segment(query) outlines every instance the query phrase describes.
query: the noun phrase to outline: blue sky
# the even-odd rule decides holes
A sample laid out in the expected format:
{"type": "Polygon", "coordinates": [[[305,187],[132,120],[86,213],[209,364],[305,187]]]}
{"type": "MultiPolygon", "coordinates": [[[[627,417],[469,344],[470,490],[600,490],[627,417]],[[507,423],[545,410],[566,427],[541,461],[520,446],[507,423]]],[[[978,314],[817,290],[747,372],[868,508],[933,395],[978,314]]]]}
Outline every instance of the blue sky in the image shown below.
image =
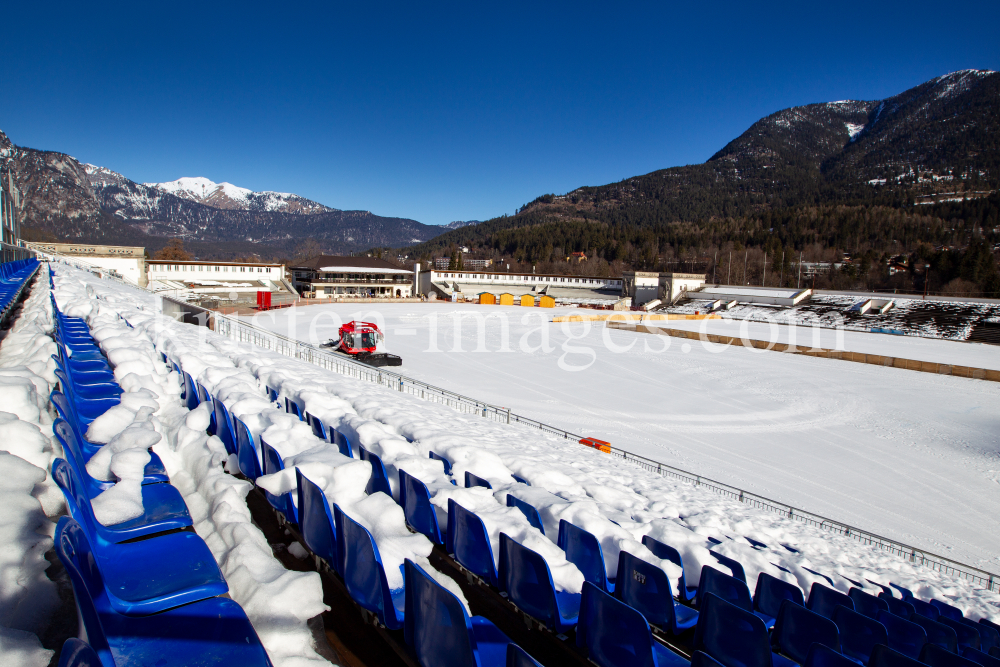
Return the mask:
{"type": "Polygon", "coordinates": [[[510,3],[195,3],[7,3],[0,61],[0,128],[18,145],[66,152],[81,160],[105,166],[143,183],[197,175],[258,190],[290,191],[342,209],[359,209],[436,224],[507,214],[541,194],[606,183],[666,167],[702,162],[762,116],[789,106],[844,99],[880,99],[947,72],[968,68],[1000,69],[1000,2],[944,3],[510,3]]]}

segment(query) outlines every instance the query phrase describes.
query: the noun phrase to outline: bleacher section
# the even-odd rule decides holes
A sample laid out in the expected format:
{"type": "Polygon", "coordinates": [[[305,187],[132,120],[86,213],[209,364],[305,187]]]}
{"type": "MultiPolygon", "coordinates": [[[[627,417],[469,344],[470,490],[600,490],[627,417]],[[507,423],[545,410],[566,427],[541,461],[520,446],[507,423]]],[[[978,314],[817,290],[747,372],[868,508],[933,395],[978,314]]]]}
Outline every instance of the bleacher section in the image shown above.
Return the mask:
{"type": "MultiPolygon", "coordinates": [[[[452,500],[443,526],[425,483],[399,469],[398,484],[391,484],[381,459],[270,386],[262,391],[274,406],[309,424],[313,433],[345,456],[370,462],[373,472],[366,493],[385,493],[399,504],[411,531],[425,535],[435,546],[429,561],[438,572],[407,558],[401,567],[404,586],[392,590],[376,539],[369,530],[324,495],[323,487],[296,468],[297,489],[280,495],[264,494],[279,521],[380,629],[422,667],[589,664],[611,667],[697,664],[730,667],[834,666],[907,667],[911,665],[1000,667],[1000,626],[984,619],[974,623],[944,600],[920,600],[905,588],[872,581],[843,592],[816,582],[807,595],[795,585],[761,573],[752,595],[741,563],[714,552],[716,563],[702,567],[697,588],[624,550],[614,577],[609,577],[600,541],[590,532],[563,520],[553,541],[586,579],[581,594],[557,589],[546,558],[502,532],[496,554],[482,517],[452,500]],[[449,575],[469,599],[472,611],[441,579],[449,575]],[[861,589],[883,589],[877,597],[861,589]]],[[[143,517],[108,527],[97,521],[90,501],[107,485],[87,474],[86,463],[99,447],[85,440],[86,426],[121,394],[110,366],[83,321],[56,314],[61,388],[51,397],[60,414],[54,430],[67,455],[54,466],[54,474],[66,496],[71,516],[59,521],[56,551],[70,574],[87,639],[105,666],[141,663],[146,655],[198,656],[199,662],[240,665],[271,664],[240,606],[223,596],[228,587],[204,542],[193,532],[186,506],[153,456],[143,478],[143,517]]],[[[183,379],[182,399],[191,410],[206,402],[214,419],[208,429],[221,439],[243,477],[252,482],[286,467],[282,457],[176,361],[159,352],[183,379]]],[[[642,542],[655,556],[685,567],[679,550],[647,535],[642,542]]],[[[541,530],[538,508],[511,493],[507,499],[541,530]]],[[[74,664],[89,664],[86,646],[71,639],[63,653],[74,664]]],[[[467,472],[454,486],[491,488],[490,482],[467,472]]],[[[453,462],[433,451],[449,476],[453,462]]]]}
{"type": "Polygon", "coordinates": [[[0,264],[0,322],[6,321],[25,289],[29,284],[38,270],[39,264],[38,259],[30,258],[0,264]]]}

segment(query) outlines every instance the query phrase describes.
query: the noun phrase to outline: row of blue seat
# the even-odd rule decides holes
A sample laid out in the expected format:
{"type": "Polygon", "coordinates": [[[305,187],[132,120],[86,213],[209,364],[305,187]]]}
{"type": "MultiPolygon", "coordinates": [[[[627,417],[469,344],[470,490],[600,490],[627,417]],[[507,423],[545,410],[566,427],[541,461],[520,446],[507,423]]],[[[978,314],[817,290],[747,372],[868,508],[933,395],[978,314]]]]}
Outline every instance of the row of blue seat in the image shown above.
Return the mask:
{"type": "Polygon", "coordinates": [[[70,516],[60,519],[55,534],[56,551],[70,576],[86,643],[71,639],[64,647],[60,665],[160,664],[165,655],[176,664],[227,664],[270,665],[270,661],[241,606],[224,596],[229,588],[207,544],[193,530],[191,517],[179,492],[170,483],[161,461],[151,450],[141,487],[143,515],[117,524],[105,525],[96,519],[92,501],[115,483],[92,478],[85,465],[101,447],[83,436],[91,422],[120,401],[121,390],[108,363],[83,320],[62,315],[53,298],[58,388],[50,397],[60,416],[52,427],[66,458],[54,461],[52,475],[65,495],[70,516]]]}
{"type": "Polygon", "coordinates": [[[34,258],[17,260],[0,264],[0,321],[5,320],[19,299],[25,288],[38,270],[39,266],[38,260],[34,258]]]}

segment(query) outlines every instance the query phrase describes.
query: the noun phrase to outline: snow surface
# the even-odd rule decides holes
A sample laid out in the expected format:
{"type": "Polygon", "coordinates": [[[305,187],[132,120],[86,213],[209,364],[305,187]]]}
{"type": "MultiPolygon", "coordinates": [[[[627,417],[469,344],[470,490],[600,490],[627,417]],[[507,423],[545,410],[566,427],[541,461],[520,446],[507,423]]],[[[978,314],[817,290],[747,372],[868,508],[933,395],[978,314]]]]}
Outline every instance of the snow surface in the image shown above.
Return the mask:
{"type": "MultiPolygon", "coordinates": [[[[403,357],[402,373],[577,433],[598,437],[626,450],[985,569],[1000,571],[1000,434],[1000,387],[995,383],[831,360],[716,346],[605,328],[593,323],[541,324],[574,310],[443,304],[328,305],[277,310],[251,318],[258,325],[300,340],[319,342],[334,336],[341,322],[356,319],[376,322],[386,333],[386,349],[403,357]],[[480,334],[476,319],[488,315],[480,334]],[[461,317],[460,335],[455,338],[455,321],[461,317]],[[510,336],[504,347],[504,317],[510,336]]],[[[995,357],[995,348],[904,337],[844,332],[848,349],[875,343],[907,346],[893,355],[921,357],[921,351],[961,345],[973,358],[955,358],[955,364],[995,357]]]]}
{"type": "Polygon", "coordinates": [[[219,192],[236,202],[247,205],[247,196],[254,192],[249,189],[239,187],[227,182],[216,183],[205,177],[183,177],[174,181],[161,183],[144,183],[143,185],[151,186],[182,197],[199,201],[219,192]]]}
{"type": "Polygon", "coordinates": [[[849,135],[851,141],[854,141],[860,133],[864,130],[865,126],[864,124],[858,124],[846,123],[845,125],[849,135]]]}

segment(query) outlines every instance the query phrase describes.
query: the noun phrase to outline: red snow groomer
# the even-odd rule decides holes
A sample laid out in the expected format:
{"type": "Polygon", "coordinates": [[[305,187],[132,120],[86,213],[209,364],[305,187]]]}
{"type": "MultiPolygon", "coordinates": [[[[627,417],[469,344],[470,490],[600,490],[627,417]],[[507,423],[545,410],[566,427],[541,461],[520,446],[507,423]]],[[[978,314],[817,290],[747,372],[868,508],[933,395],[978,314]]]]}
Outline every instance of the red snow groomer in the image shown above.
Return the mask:
{"type": "Polygon", "coordinates": [[[399,356],[386,353],[376,353],[377,344],[385,338],[377,325],[367,322],[350,321],[339,328],[339,339],[330,341],[320,346],[324,348],[331,348],[340,353],[351,357],[362,363],[375,367],[392,366],[401,366],[402,361],[399,356]]]}

